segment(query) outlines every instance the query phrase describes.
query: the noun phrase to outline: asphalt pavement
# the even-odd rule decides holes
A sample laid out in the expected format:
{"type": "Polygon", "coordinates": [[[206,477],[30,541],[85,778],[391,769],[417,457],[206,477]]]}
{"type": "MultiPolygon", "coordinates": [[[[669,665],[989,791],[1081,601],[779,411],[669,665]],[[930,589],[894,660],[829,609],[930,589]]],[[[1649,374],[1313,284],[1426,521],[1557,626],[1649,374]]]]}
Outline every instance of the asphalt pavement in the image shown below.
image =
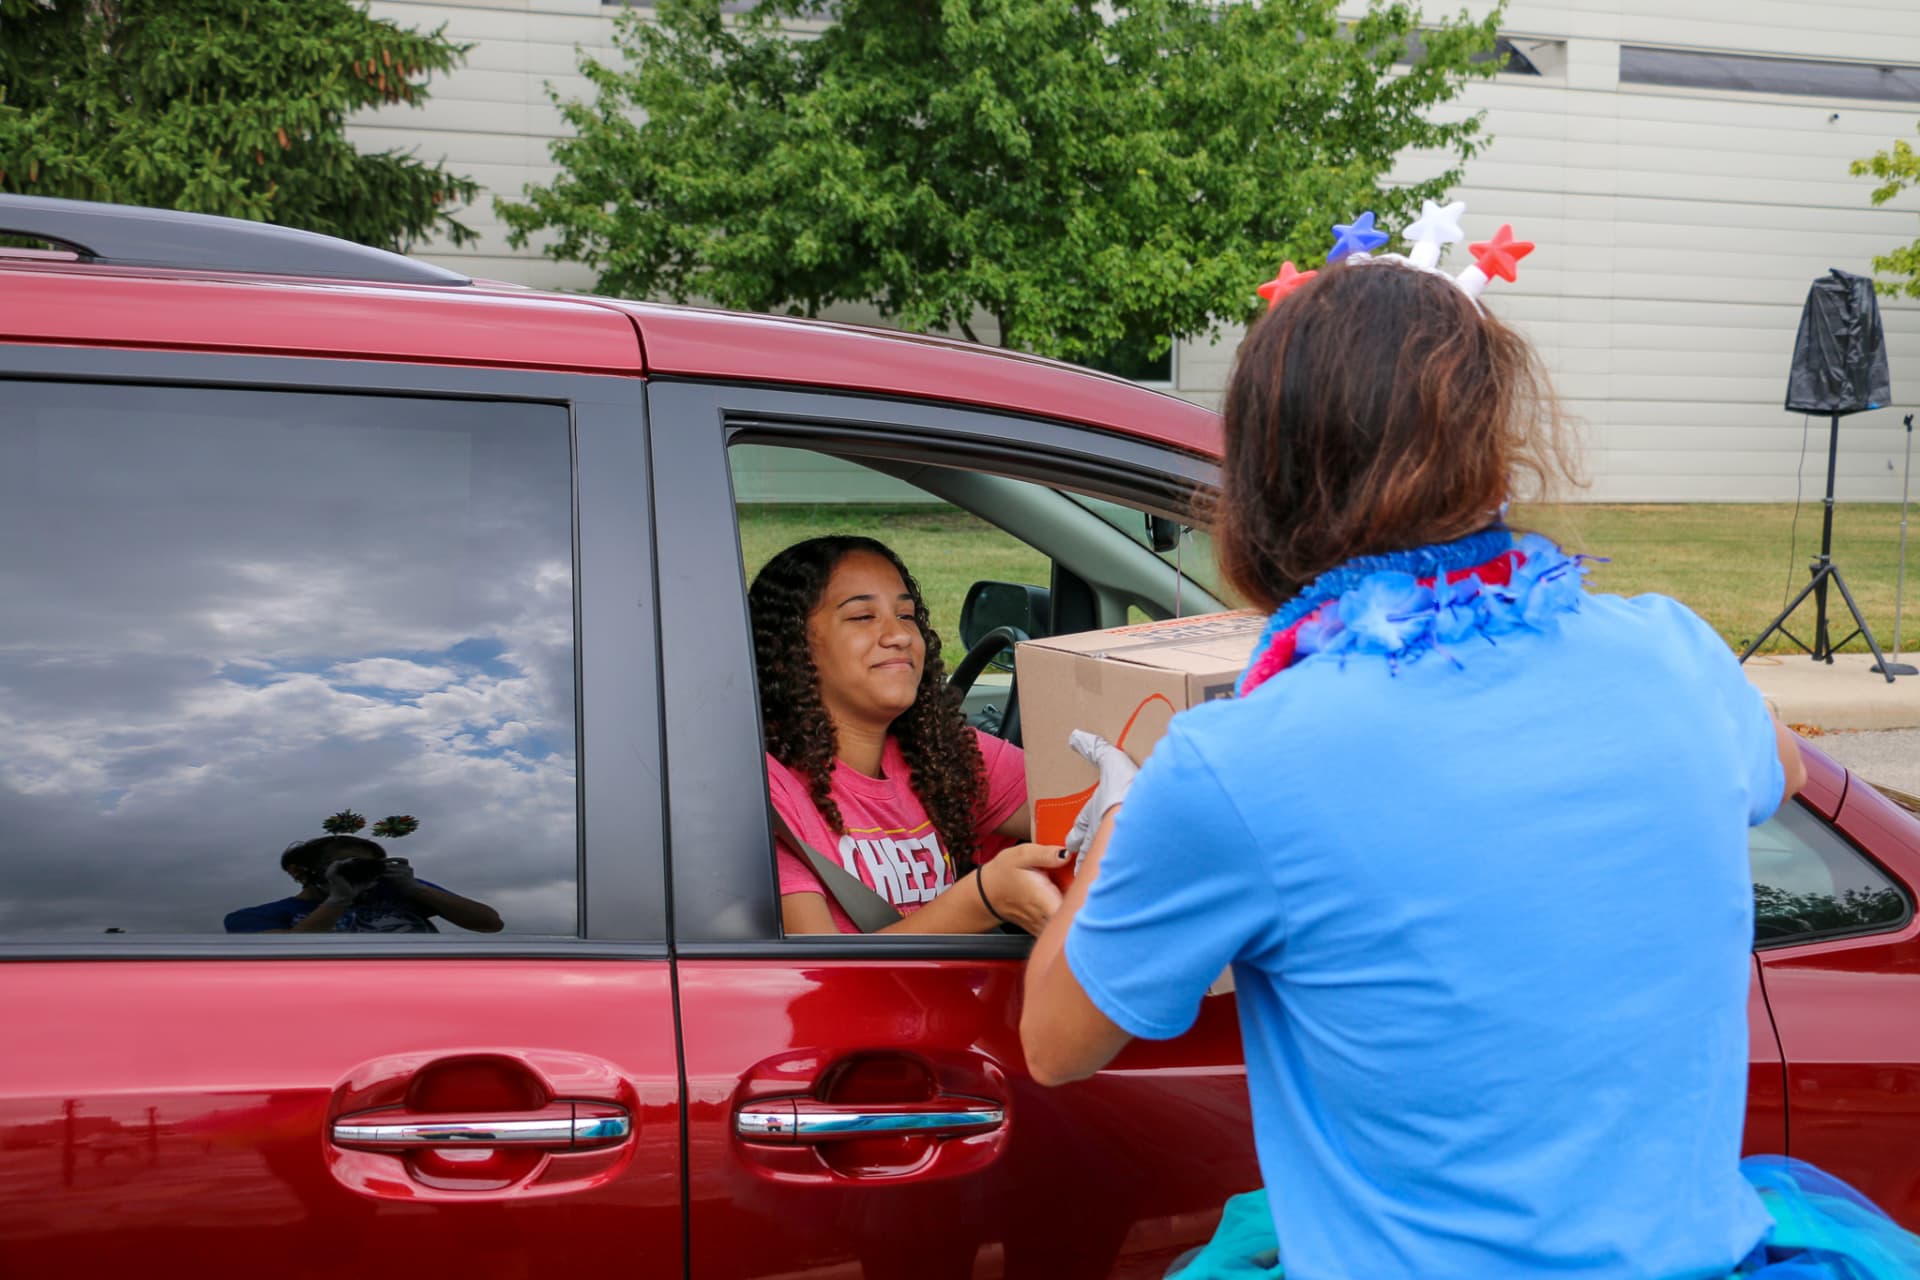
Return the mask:
{"type": "Polygon", "coordinates": [[[1801,655],[1760,655],[1748,661],[1743,670],[1784,722],[1798,729],[1826,754],[1868,781],[1920,796],[1920,676],[1901,675],[1891,683],[1873,669],[1874,660],[1867,654],[1841,654],[1830,663],[1816,663],[1801,655]]]}
{"type": "Polygon", "coordinates": [[[1814,745],[1862,779],[1920,796],[1920,729],[1830,731],[1810,738],[1814,745]]]}

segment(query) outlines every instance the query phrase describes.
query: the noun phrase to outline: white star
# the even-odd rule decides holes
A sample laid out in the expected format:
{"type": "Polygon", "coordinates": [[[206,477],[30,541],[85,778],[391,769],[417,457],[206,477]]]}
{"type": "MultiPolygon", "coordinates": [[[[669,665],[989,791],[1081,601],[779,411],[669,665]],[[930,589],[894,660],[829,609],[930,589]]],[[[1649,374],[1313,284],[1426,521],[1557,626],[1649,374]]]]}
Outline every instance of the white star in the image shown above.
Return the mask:
{"type": "Polygon", "coordinates": [[[1439,244],[1448,244],[1462,241],[1465,235],[1458,223],[1466,208],[1464,202],[1455,202],[1442,207],[1427,199],[1424,203],[1420,219],[1406,228],[1402,235],[1412,243],[1429,242],[1439,244]]]}
{"type": "Polygon", "coordinates": [[[1441,207],[1426,199],[1420,219],[1406,228],[1403,234],[1412,245],[1409,260],[1415,266],[1430,270],[1437,268],[1442,245],[1463,240],[1465,235],[1458,223],[1465,210],[1465,202],[1457,202],[1441,207]]]}

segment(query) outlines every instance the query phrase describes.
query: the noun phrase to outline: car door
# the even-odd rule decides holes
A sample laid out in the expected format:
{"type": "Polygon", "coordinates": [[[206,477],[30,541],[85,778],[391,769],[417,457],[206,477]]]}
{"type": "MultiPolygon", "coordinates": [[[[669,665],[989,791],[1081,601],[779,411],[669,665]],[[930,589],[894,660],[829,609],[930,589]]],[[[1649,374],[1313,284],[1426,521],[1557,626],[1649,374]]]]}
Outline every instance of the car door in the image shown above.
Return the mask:
{"type": "Polygon", "coordinates": [[[1787,1151],[1852,1183],[1910,1229],[1920,1229],[1920,1036],[1920,927],[1913,910],[1915,885],[1920,883],[1920,823],[1865,784],[1821,760],[1812,762],[1817,785],[1754,834],[1757,954],[1766,1000],[1784,1059],[1787,1151]]]}
{"type": "Polygon", "coordinates": [[[1257,1185],[1233,1000],[1211,999],[1191,1034],[1169,1043],[1136,1043],[1096,1079],[1068,1089],[1042,1090],[1027,1078],[1016,1032],[1025,937],[780,937],[752,656],[727,456],[729,439],[818,444],[898,471],[920,461],[963,484],[969,473],[1026,476],[1166,508],[1205,468],[1199,460],[1070,426],[905,402],[684,383],[651,387],[664,660],[676,947],[688,1105],[688,1241],[693,1272],[704,1277],[786,1275],[1159,1275],[1174,1256],[1207,1238],[1224,1198],[1257,1185]],[[829,1136],[849,1124],[889,1126],[886,1136],[829,1136]]]}
{"type": "Polygon", "coordinates": [[[682,1275],[679,1096],[668,962],[643,389],[631,380],[338,362],[0,347],[0,594],[0,1026],[0,1272],[10,1277],[154,1274],[398,1277],[682,1275]],[[299,931],[315,907],[281,860],[291,844],[356,831],[417,874],[354,892],[353,931],[299,931]]]}

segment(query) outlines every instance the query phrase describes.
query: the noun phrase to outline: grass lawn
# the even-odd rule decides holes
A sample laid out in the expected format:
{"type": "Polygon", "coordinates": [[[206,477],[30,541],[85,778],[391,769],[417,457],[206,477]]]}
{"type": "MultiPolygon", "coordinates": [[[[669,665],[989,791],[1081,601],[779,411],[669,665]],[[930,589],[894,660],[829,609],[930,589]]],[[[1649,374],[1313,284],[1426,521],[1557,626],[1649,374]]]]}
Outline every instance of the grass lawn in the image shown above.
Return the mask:
{"type": "MultiPolygon", "coordinates": [[[[1518,516],[1571,548],[1610,559],[1595,568],[1589,582],[1598,590],[1628,595],[1655,591],[1678,598],[1701,615],[1736,649],[1743,649],[1808,580],[1807,564],[1820,550],[1822,503],[1816,498],[1800,505],[1796,537],[1793,504],[1575,505],[1518,516]]],[[[1883,651],[1892,645],[1900,511],[1897,504],[1852,504],[1841,501],[1835,508],[1833,556],[1883,651]]],[[[1828,618],[1835,639],[1855,630],[1838,590],[1829,590],[1828,618]]],[[[1902,645],[1909,650],[1919,643],[1911,577],[1903,606],[1902,645]]],[[[1813,640],[1814,606],[1810,597],[1786,626],[1808,644],[1813,640]]],[[[1761,651],[1793,651],[1793,646],[1775,633],[1761,651]]],[[[1910,513],[1910,538],[1920,539],[1920,522],[1910,513]]],[[[1842,651],[1866,651],[1864,641],[1854,639],[1842,651]]],[[[1920,544],[1910,550],[1920,558],[1920,544]]]]}
{"type": "MultiPolygon", "coordinates": [[[[1807,563],[1818,551],[1823,510],[1817,498],[1800,505],[1796,537],[1793,504],[1577,505],[1516,513],[1517,523],[1549,533],[1569,548],[1610,559],[1595,567],[1590,582],[1597,590],[1631,595],[1651,591],[1672,595],[1696,610],[1737,650],[1759,632],[1807,580],[1807,563]]],[[[830,532],[861,533],[893,545],[919,579],[937,629],[955,655],[959,606],[970,583],[981,578],[1046,583],[1045,559],[968,514],[944,507],[768,505],[744,507],[741,536],[749,576],[779,549],[803,538],[830,532]]],[[[1892,645],[1899,506],[1841,502],[1835,509],[1834,556],[1883,650],[1892,645]]],[[[1920,648],[1920,613],[1908,599],[1901,636],[1904,649],[1920,648]]],[[[1836,638],[1854,630],[1837,590],[1829,593],[1829,618],[1836,638]]],[[[1787,624],[1802,640],[1812,641],[1814,611],[1809,599],[1787,624]]],[[[1776,634],[1763,651],[1791,650],[1792,646],[1776,634]]],[[[1920,544],[1920,512],[1909,531],[1920,544]]],[[[1857,638],[1845,650],[1866,651],[1857,638]]],[[[1909,598],[1920,585],[1909,583],[1909,598]]]]}
{"type": "Polygon", "coordinates": [[[971,514],[948,506],[804,505],[743,505],[741,524],[742,547],[748,581],[780,549],[806,538],[828,534],[853,534],[874,537],[894,549],[914,575],[927,602],[935,631],[941,636],[948,666],[960,656],[958,621],[961,603],[973,581],[1000,580],[1046,585],[1049,574],[1046,558],[971,514]]]}

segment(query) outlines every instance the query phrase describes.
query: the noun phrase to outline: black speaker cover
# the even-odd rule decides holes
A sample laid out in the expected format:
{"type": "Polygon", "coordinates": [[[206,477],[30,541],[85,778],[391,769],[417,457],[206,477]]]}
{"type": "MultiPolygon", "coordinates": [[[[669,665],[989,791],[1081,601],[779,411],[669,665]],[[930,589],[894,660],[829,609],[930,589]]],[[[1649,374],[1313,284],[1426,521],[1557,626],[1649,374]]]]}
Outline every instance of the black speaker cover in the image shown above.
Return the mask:
{"type": "Polygon", "coordinates": [[[1785,408],[1796,412],[1844,415],[1882,407],[1892,400],[1883,328],[1871,279],[1834,269],[1813,283],[1807,296],[1794,349],[1785,408]]]}

